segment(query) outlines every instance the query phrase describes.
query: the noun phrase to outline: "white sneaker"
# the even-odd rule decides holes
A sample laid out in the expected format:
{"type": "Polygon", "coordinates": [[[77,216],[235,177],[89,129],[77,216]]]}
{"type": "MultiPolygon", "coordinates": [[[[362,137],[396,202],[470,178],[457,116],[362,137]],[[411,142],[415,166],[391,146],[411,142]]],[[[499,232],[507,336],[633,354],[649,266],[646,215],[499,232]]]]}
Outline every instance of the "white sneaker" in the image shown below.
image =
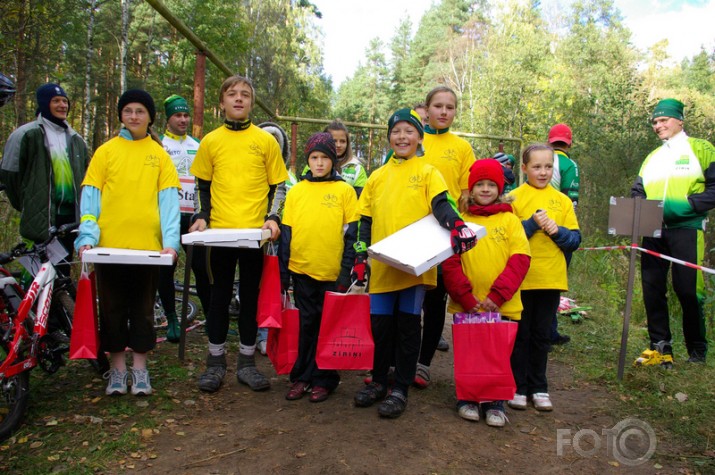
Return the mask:
{"type": "Polygon", "coordinates": [[[515,394],[513,399],[507,402],[508,406],[514,409],[521,410],[525,410],[527,407],[527,396],[519,394],[515,394]]]}
{"type": "Polygon", "coordinates": [[[152,392],[152,388],[150,382],[148,370],[144,369],[132,369],[132,380],[131,393],[136,396],[149,396],[152,392]]]}
{"type": "Polygon", "coordinates": [[[261,355],[267,355],[267,340],[257,341],[257,348],[261,355]]]}
{"type": "Polygon", "coordinates": [[[505,414],[502,410],[494,409],[489,409],[486,413],[486,425],[493,427],[503,427],[508,419],[505,414]]]}
{"type": "Polygon", "coordinates": [[[532,401],[535,408],[539,411],[552,411],[553,407],[548,393],[534,393],[532,396],[532,401]]]}
{"type": "Polygon", "coordinates": [[[479,405],[477,404],[468,403],[463,405],[458,408],[458,413],[463,419],[472,421],[477,422],[479,421],[479,405]]]}
{"type": "Polygon", "coordinates": [[[108,379],[108,384],[105,393],[108,395],[122,395],[127,394],[127,379],[128,375],[127,371],[121,371],[115,368],[111,368],[104,376],[104,379],[108,379]]]}

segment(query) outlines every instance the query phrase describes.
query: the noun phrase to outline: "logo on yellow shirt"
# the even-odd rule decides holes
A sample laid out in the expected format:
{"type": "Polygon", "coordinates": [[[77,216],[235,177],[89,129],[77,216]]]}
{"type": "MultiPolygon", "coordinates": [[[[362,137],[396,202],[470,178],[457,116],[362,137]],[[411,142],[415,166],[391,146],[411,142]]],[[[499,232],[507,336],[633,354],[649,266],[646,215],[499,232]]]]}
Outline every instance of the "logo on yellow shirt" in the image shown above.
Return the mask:
{"type": "Polygon", "coordinates": [[[488,234],[491,239],[496,242],[502,242],[507,241],[507,235],[506,230],[504,226],[497,226],[491,230],[488,234]]]}
{"type": "Polygon", "coordinates": [[[549,202],[547,209],[552,212],[556,213],[560,213],[562,210],[562,203],[560,200],[554,199],[550,199],[549,202]]]}
{"type": "Polygon", "coordinates": [[[153,167],[155,168],[159,167],[160,158],[156,155],[149,155],[145,157],[145,166],[153,167]]]}
{"type": "Polygon", "coordinates": [[[417,175],[414,175],[409,178],[410,185],[408,185],[408,188],[415,189],[415,190],[420,188],[424,186],[424,181],[425,177],[421,174],[417,175]]]}
{"type": "Polygon", "coordinates": [[[449,161],[454,161],[458,160],[457,154],[455,149],[448,149],[446,150],[445,150],[443,155],[442,158],[449,161]]]}
{"type": "Polygon", "coordinates": [[[325,195],[324,196],[322,205],[327,207],[330,208],[334,208],[338,206],[338,197],[334,194],[330,193],[325,195]]]}

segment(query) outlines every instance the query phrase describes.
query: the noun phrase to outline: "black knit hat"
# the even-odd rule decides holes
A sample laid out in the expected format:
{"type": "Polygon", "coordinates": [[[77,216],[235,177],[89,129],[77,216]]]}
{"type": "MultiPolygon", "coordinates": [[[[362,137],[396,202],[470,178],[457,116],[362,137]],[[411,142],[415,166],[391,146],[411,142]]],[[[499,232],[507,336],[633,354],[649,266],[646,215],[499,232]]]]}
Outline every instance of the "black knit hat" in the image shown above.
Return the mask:
{"type": "Polygon", "coordinates": [[[47,119],[59,122],[59,119],[55,118],[50,111],[49,105],[52,99],[58,96],[68,98],[68,111],[69,109],[69,99],[64,89],[58,84],[52,83],[48,83],[39,87],[36,91],[36,97],[38,106],[36,114],[40,113],[47,119]]]}
{"type": "Polygon", "coordinates": [[[123,93],[118,102],[118,116],[121,118],[123,108],[130,103],[139,103],[145,106],[149,114],[150,118],[149,125],[151,126],[154,122],[156,114],[155,104],[150,94],[143,90],[139,89],[130,89],[123,93]]]}
{"type": "Polygon", "coordinates": [[[311,136],[306,144],[304,151],[306,162],[312,151],[317,150],[327,155],[331,160],[334,168],[337,160],[336,145],[330,133],[320,132],[311,136]]]}

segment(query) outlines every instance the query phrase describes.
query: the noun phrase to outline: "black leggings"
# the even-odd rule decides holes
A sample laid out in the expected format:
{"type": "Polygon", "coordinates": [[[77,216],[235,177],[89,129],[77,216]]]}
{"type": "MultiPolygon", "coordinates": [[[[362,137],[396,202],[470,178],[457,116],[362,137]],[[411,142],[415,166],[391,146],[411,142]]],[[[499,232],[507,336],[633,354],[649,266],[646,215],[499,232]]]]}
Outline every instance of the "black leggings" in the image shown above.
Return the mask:
{"type": "Polygon", "coordinates": [[[436,288],[426,291],[423,304],[423,321],[422,338],[419,359],[419,363],[426,366],[430,366],[441,337],[445,323],[446,305],[446,296],[447,294],[441,272],[438,276],[436,288]]]}

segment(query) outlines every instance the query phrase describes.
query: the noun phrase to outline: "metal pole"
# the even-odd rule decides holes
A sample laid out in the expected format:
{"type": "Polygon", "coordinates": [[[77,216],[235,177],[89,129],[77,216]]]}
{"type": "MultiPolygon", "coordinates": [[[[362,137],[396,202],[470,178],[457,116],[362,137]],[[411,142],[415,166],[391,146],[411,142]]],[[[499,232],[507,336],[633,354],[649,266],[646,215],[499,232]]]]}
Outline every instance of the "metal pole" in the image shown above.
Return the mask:
{"type": "Polygon", "coordinates": [[[623,379],[627,347],[628,334],[632,303],[632,299],[635,275],[636,256],[637,252],[634,247],[637,242],[639,234],[640,224],[641,198],[637,197],[634,200],[634,207],[633,224],[631,240],[630,260],[628,280],[621,342],[617,377],[619,381],[623,379]]]}
{"type": "Polygon", "coordinates": [[[186,329],[188,325],[186,314],[187,316],[190,281],[191,276],[190,272],[193,254],[194,245],[188,245],[186,249],[186,256],[184,278],[184,286],[182,296],[182,305],[180,325],[180,337],[178,354],[180,362],[184,362],[185,351],[186,329]]]}

